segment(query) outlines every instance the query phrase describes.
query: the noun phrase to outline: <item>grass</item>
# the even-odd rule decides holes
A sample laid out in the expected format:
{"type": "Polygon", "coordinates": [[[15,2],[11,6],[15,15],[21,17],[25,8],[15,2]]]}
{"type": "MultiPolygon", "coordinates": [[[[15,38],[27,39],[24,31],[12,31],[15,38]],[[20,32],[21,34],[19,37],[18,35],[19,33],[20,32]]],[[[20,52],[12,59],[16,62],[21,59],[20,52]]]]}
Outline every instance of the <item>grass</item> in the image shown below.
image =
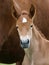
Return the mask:
{"type": "Polygon", "coordinates": [[[0,63],[0,65],[16,65],[16,63],[10,64],[6,64],[0,63]]]}

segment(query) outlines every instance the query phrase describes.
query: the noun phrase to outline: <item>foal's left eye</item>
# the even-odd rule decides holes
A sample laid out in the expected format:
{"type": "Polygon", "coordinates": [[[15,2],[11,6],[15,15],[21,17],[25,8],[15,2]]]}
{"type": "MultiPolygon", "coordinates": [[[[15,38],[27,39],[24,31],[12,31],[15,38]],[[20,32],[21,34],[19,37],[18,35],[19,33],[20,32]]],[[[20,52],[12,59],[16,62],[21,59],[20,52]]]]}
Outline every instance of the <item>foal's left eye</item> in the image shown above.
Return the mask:
{"type": "Polygon", "coordinates": [[[32,28],[34,26],[32,25],[29,27],[32,28]]]}

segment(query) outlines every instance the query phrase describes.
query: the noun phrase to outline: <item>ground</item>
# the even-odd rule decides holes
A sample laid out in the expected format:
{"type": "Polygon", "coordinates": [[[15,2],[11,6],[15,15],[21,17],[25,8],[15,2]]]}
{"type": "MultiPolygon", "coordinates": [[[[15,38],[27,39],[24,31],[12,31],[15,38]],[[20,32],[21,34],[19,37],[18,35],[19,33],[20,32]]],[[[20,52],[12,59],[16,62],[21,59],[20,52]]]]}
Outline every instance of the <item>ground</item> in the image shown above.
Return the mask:
{"type": "Polygon", "coordinates": [[[0,65],[16,65],[16,63],[10,64],[6,64],[0,63],[0,65]]]}

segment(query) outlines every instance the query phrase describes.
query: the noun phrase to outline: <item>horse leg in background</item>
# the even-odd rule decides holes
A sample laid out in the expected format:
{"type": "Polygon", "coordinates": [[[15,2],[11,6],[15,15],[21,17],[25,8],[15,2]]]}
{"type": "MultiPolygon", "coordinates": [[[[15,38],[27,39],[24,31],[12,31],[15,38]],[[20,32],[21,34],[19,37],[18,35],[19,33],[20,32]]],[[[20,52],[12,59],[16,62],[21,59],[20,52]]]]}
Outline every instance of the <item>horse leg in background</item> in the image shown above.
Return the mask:
{"type": "MultiPolygon", "coordinates": [[[[17,56],[16,58],[17,62],[16,60],[16,65],[22,65],[22,63],[24,59],[25,53],[24,49],[20,46],[20,39],[19,38],[18,31],[16,29],[14,30],[13,31],[11,34],[15,44],[16,44],[16,46],[17,50],[16,54],[17,56]],[[18,47],[19,45],[19,48],[17,48],[18,47]]],[[[16,52],[16,49],[15,50],[16,52]]]]}
{"type": "Polygon", "coordinates": [[[20,42],[17,30],[15,28],[11,33],[11,34],[8,38],[4,43],[2,47],[2,50],[0,52],[0,59],[1,63],[12,64],[12,63],[16,63],[16,65],[22,65],[22,64],[24,57],[25,53],[24,49],[20,46],[20,42]]]}

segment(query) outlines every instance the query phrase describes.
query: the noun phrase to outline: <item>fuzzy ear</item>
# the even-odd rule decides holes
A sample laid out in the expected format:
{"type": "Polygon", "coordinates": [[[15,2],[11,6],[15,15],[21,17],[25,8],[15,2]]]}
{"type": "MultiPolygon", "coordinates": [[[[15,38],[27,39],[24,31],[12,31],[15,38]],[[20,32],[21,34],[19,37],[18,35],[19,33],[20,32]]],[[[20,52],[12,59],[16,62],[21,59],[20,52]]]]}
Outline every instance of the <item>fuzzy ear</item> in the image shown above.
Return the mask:
{"type": "Polygon", "coordinates": [[[30,17],[32,18],[34,16],[35,12],[35,8],[32,4],[29,12],[30,17]]]}
{"type": "Polygon", "coordinates": [[[12,8],[13,12],[12,10],[12,16],[16,19],[18,19],[19,15],[20,16],[17,12],[13,6],[13,10],[12,8]]]}

